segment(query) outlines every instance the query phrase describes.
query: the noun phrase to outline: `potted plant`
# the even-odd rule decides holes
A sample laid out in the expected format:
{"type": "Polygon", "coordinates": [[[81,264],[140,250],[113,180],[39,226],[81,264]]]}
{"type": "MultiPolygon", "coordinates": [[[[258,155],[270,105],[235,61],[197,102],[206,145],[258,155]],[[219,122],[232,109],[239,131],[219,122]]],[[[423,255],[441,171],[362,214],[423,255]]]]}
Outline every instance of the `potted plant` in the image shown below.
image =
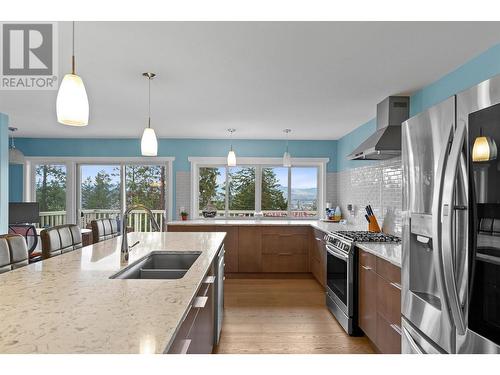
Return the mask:
{"type": "Polygon", "coordinates": [[[180,214],[182,221],[186,221],[188,218],[188,212],[184,211],[181,211],[180,214]]]}

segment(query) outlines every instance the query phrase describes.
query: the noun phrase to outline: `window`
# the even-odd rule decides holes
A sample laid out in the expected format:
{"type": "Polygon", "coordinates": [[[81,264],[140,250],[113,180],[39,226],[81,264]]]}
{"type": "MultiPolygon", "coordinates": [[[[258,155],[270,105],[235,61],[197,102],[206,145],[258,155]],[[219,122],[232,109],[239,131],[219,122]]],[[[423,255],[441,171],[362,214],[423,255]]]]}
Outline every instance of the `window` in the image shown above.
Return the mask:
{"type": "Polygon", "coordinates": [[[84,228],[88,226],[92,220],[103,218],[118,218],[121,211],[121,195],[120,190],[121,182],[119,165],[80,165],[80,186],[81,206],[80,213],[81,221],[80,225],[84,228]]]}
{"type": "MultiPolygon", "coordinates": [[[[235,218],[253,217],[260,211],[265,218],[318,218],[321,207],[320,203],[323,192],[321,185],[325,171],[325,159],[315,159],[319,161],[302,161],[292,168],[267,163],[271,159],[265,159],[266,163],[251,163],[246,162],[236,167],[229,167],[220,164],[198,165],[196,161],[205,162],[211,159],[223,163],[224,159],[216,158],[189,158],[193,165],[193,181],[197,181],[197,185],[193,186],[193,201],[194,211],[198,217],[202,217],[202,210],[210,204],[216,206],[218,217],[235,218]]],[[[272,159],[277,161],[281,163],[281,159],[272,159]]]]}
{"type": "Polygon", "coordinates": [[[230,217],[253,216],[255,209],[255,178],[256,172],[254,167],[232,167],[228,169],[227,187],[228,205],[228,213],[230,217]]]}
{"type": "Polygon", "coordinates": [[[35,200],[39,203],[40,213],[40,226],[45,227],[59,225],[66,223],[66,182],[67,174],[65,165],[53,164],[41,164],[35,166],[35,200]]]}
{"type": "Polygon", "coordinates": [[[219,213],[222,211],[222,215],[224,215],[226,196],[226,167],[201,167],[199,170],[199,180],[198,184],[199,190],[198,204],[199,210],[199,215],[201,215],[201,211],[209,204],[215,206],[219,213]]]}
{"type": "MultiPolygon", "coordinates": [[[[121,218],[121,213],[130,204],[142,203],[152,211],[158,223],[163,226],[167,217],[171,218],[172,196],[172,183],[171,178],[173,157],[157,157],[152,164],[151,159],[139,157],[121,158],[98,157],[94,158],[72,157],[26,157],[24,178],[25,184],[24,197],[25,201],[40,201],[40,225],[45,227],[68,223],[74,223],[86,228],[94,218],[121,218]]],[[[145,211],[139,210],[131,213],[127,225],[132,227],[134,231],[148,231],[152,229],[145,211]]]]}
{"type": "MultiPolygon", "coordinates": [[[[152,210],[158,224],[163,225],[165,209],[166,209],[166,167],[158,165],[125,165],[125,185],[126,203],[127,207],[137,204],[141,204],[152,210]]],[[[152,231],[151,223],[144,210],[134,210],[129,217],[128,225],[134,228],[134,231],[152,231]]]]}
{"type": "Polygon", "coordinates": [[[304,167],[291,167],[291,196],[290,203],[291,215],[294,217],[314,217],[318,215],[318,168],[304,167]]]}
{"type": "Polygon", "coordinates": [[[285,167],[264,167],[262,170],[262,183],[261,204],[262,212],[265,217],[284,217],[288,216],[288,186],[289,168],[285,167]]]}

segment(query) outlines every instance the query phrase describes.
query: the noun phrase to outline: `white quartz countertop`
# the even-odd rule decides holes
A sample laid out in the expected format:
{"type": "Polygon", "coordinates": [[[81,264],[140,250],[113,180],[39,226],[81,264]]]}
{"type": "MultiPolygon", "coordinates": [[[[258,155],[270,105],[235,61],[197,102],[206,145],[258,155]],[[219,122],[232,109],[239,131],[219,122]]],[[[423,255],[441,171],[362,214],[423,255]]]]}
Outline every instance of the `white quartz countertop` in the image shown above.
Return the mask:
{"type": "Polygon", "coordinates": [[[162,353],[170,344],[189,306],[204,278],[225,237],[225,233],[178,233],[129,233],[129,244],[140,241],[130,252],[130,264],[146,256],[152,251],[201,252],[199,257],[183,278],[176,280],[140,280],[108,279],[115,273],[127,266],[120,263],[120,252],[121,236],[12,271],[0,275],[0,353],[162,353]]]}
{"type": "MultiPolygon", "coordinates": [[[[243,225],[254,226],[265,226],[280,225],[284,226],[288,225],[295,226],[309,226],[328,233],[339,231],[356,231],[367,230],[367,225],[361,225],[335,223],[318,220],[288,220],[266,219],[246,219],[241,220],[233,219],[228,220],[220,219],[201,219],[197,220],[173,221],[167,223],[167,225],[207,225],[230,226],[239,226],[243,225]]],[[[401,267],[401,244],[387,243],[378,243],[367,242],[363,243],[356,243],[356,246],[381,258],[388,261],[396,266],[401,267]]]]}

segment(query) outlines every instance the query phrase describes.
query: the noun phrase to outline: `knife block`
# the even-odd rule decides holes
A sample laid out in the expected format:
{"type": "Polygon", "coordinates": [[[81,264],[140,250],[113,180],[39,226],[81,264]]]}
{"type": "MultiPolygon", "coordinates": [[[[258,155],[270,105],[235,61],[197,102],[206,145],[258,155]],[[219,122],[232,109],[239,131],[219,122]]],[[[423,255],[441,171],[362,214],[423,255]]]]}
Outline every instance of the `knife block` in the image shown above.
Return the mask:
{"type": "Polygon", "coordinates": [[[379,225],[375,216],[372,215],[367,218],[369,218],[368,231],[373,232],[377,232],[377,233],[381,232],[379,225]]]}

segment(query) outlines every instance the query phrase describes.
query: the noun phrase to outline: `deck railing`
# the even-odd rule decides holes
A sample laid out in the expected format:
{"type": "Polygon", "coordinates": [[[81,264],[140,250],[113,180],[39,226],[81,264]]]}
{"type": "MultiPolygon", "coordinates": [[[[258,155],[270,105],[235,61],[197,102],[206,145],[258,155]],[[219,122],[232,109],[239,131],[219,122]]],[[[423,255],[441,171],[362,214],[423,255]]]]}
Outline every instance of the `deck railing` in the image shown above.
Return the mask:
{"type": "MultiPolygon", "coordinates": [[[[96,209],[94,210],[81,210],[80,227],[85,228],[90,225],[90,221],[103,218],[111,218],[120,219],[121,215],[121,210],[105,209],[96,209]]],[[[151,223],[145,211],[141,210],[133,210],[128,217],[128,226],[132,227],[134,232],[147,232],[152,231],[151,223]]],[[[40,227],[50,227],[64,224],[66,221],[66,211],[50,211],[48,212],[40,212],[40,227]]],[[[161,228],[163,228],[165,219],[164,214],[164,210],[152,210],[155,219],[161,228]]]]}

